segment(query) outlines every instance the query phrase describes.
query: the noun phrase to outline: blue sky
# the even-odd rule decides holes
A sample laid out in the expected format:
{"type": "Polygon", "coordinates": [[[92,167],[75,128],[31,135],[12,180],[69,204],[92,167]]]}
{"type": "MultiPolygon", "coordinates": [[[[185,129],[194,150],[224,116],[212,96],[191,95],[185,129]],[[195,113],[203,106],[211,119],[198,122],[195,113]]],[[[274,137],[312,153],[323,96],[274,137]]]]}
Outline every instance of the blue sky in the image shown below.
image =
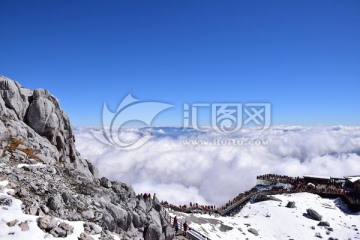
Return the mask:
{"type": "Polygon", "coordinates": [[[271,102],[273,109],[273,123],[292,125],[360,125],[360,119],[360,1],[355,0],[321,1],[306,0],[260,1],[190,1],[176,0],[154,1],[17,1],[4,0],[0,2],[0,52],[0,73],[20,82],[23,86],[31,88],[46,88],[59,98],[62,106],[68,113],[74,125],[99,125],[101,121],[101,109],[104,101],[114,108],[129,93],[142,100],[163,101],[177,106],[161,114],[156,121],[156,125],[179,125],[182,120],[182,103],[209,102],[271,102]]]}

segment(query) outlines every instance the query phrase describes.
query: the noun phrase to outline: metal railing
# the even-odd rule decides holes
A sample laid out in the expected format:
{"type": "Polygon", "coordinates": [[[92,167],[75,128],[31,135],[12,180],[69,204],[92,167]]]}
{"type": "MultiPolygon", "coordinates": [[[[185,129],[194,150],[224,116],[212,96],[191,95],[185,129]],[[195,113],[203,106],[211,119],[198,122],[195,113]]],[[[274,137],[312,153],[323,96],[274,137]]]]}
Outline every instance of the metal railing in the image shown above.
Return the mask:
{"type": "MultiPolygon", "coordinates": [[[[199,232],[193,229],[189,229],[186,231],[186,235],[184,237],[191,240],[212,240],[199,232]]],[[[168,223],[171,227],[173,225],[172,223],[172,219],[173,219],[168,212],[166,208],[163,207],[163,210],[164,218],[168,223]]],[[[183,228],[184,221],[180,220],[178,220],[178,232],[182,233],[184,231],[183,228]]]]}

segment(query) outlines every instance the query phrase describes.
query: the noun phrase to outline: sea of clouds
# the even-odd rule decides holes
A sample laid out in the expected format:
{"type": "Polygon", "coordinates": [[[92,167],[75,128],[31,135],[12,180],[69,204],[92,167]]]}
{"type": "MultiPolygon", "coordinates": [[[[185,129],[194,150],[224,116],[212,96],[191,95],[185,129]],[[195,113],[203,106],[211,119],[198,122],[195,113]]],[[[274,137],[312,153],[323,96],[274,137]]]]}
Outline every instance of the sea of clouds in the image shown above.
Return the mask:
{"type": "Polygon", "coordinates": [[[129,127],[122,130],[121,136],[128,139],[135,139],[145,132],[153,136],[145,145],[133,150],[121,150],[98,141],[89,130],[95,128],[75,128],[76,147],[82,155],[94,163],[99,169],[101,174],[113,180],[118,180],[131,184],[137,193],[156,193],[159,199],[168,201],[175,204],[186,204],[190,202],[220,205],[226,202],[243,191],[253,187],[256,183],[256,176],[268,173],[274,173],[295,176],[301,176],[307,174],[325,175],[336,177],[355,175],[360,175],[360,127],[316,127],[280,126],[262,131],[251,129],[243,129],[237,133],[228,135],[214,132],[210,129],[195,130],[191,129],[183,130],[179,128],[139,128],[129,127]]]}

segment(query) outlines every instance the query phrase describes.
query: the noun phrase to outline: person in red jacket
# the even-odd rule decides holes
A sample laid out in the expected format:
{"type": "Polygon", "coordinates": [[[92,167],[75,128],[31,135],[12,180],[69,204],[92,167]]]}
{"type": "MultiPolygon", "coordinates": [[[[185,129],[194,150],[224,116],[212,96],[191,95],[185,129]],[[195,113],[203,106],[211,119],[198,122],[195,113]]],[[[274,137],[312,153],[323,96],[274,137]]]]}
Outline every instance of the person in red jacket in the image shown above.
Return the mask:
{"type": "Polygon", "coordinates": [[[188,229],[188,225],[186,220],[183,225],[183,228],[184,236],[186,236],[186,233],[188,229]]]}

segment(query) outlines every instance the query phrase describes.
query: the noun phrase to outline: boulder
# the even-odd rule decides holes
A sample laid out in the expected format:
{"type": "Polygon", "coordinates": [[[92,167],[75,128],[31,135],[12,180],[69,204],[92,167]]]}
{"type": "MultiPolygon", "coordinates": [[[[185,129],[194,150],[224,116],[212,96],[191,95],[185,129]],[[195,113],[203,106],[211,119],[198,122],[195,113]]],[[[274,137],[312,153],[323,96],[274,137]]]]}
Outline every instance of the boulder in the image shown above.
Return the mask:
{"type": "Polygon", "coordinates": [[[248,231],[249,232],[255,235],[256,236],[260,235],[259,234],[257,230],[253,228],[249,228],[248,231]]]}
{"type": "Polygon", "coordinates": [[[47,204],[47,207],[50,207],[48,208],[54,211],[58,211],[57,210],[63,207],[62,198],[60,195],[61,194],[57,194],[54,196],[49,197],[47,204]]]}
{"type": "Polygon", "coordinates": [[[106,177],[102,177],[100,180],[100,185],[106,188],[111,188],[111,183],[106,177]]]}
{"type": "Polygon", "coordinates": [[[330,227],[330,226],[329,222],[325,221],[320,221],[318,225],[319,226],[321,226],[330,227]]]}
{"type": "Polygon", "coordinates": [[[25,231],[29,230],[29,226],[27,222],[22,222],[18,225],[21,229],[21,231],[25,231]]]}
{"type": "Polygon", "coordinates": [[[31,90],[27,90],[22,88],[20,84],[10,79],[0,75],[0,93],[1,97],[0,105],[1,115],[15,118],[21,120],[23,120],[25,116],[29,104],[28,99],[32,92],[31,90]]]}
{"type": "Polygon", "coordinates": [[[84,228],[85,232],[91,234],[89,235],[100,234],[102,232],[102,228],[96,224],[94,223],[89,222],[85,222],[83,226],[84,226],[84,228]]]}
{"type": "Polygon", "coordinates": [[[93,219],[95,218],[95,214],[93,210],[87,210],[83,212],[82,211],[81,215],[83,218],[88,220],[93,219]]]}
{"type": "Polygon", "coordinates": [[[57,227],[53,228],[50,232],[50,234],[54,236],[56,238],[65,238],[67,235],[66,231],[63,229],[59,227],[57,227]]]}
{"type": "Polygon", "coordinates": [[[322,216],[317,212],[314,210],[309,208],[308,210],[307,208],[307,214],[313,219],[317,221],[321,221],[322,220],[322,216]]]}
{"type": "Polygon", "coordinates": [[[62,222],[57,226],[66,232],[66,236],[72,234],[74,230],[74,227],[69,224],[65,223],[66,222],[62,222]]]}
{"type": "Polygon", "coordinates": [[[174,228],[168,225],[164,227],[163,228],[163,235],[162,235],[164,240],[170,240],[174,239],[175,235],[175,233],[174,228]]]}
{"type": "Polygon", "coordinates": [[[155,224],[150,224],[145,228],[144,235],[144,239],[147,240],[151,240],[160,239],[161,235],[161,229],[155,224]]]}
{"type": "Polygon", "coordinates": [[[55,218],[51,217],[40,217],[37,219],[37,223],[39,227],[39,228],[47,232],[48,232],[54,228],[57,227],[57,220],[55,218]]]}
{"type": "Polygon", "coordinates": [[[286,206],[288,208],[295,208],[296,206],[294,201],[289,201],[286,206]]]}
{"type": "Polygon", "coordinates": [[[12,204],[12,198],[5,196],[0,196],[0,206],[11,206],[12,204]]]}
{"type": "Polygon", "coordinates": [[[88,233],[81,233],[78,239],[79,240],[94,240],[93,236],[92,238],[88,233]]]}
{"type": "Polygon", "coordinates": [[[11,227],[15,226],[18,222],[18,221],[19,220],[15,219],[9,222],[7,222],[7,224],[10,228],[11,227]]]}
{"type": "Polygon", "coordinates": [[[109,204],[107,209],[115,221],[116,225],[116,226],[125,231],[127,231],[128,230],[130,226],[132,221],[131,217],[126,210],[119,206],[109,204]]]}

